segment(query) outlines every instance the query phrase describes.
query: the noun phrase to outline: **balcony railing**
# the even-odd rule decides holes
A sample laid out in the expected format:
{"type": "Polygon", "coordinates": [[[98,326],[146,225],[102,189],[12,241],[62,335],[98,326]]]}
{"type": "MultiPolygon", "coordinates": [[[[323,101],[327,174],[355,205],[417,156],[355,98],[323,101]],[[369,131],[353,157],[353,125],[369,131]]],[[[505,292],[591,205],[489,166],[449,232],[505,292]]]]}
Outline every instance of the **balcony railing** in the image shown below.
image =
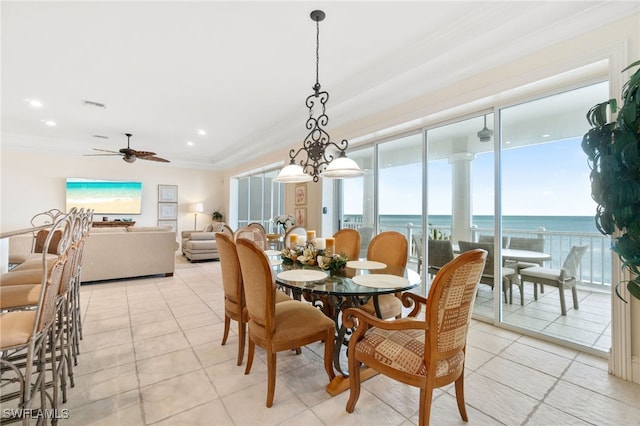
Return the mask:
{"type": "MultiPolygon", "coordinates": [[[[611,241],[609,237],[596,233],[586,233],[559,231],[548,231],[541,228],[536,230],[503,229],[503,236],[512,237],[544,238],[545,242],[544,252],[551,255],[551,260],[545,263],[545,267],[560,269],[569,250],[574,245],[588,245],[589,249],[582,259],[578,273],[582,286],[609,292],[611,288],[611,253],[610,249],[611,241]]],[[[403,233],[409,241],[409,261],[417,262],[417,255],[412,240],[413,234],[421,234],[422,228],[420,224],[407,223],[404,226],[381,224],[380,231],[394,230],[403,233]]],[[[472,227],[469,231],[469,237],[470,241],[477,241],[478,234],[493,234],[493,229],[472,227]]],[[[434,227],[430,226],[428,230],[431,236],[434,231],[446,239],[451,235],[451,229],[447,227],[434,227]]],[[[344,222],[342,227],[356,229],[362,227],[362,222],[344,222]]]]}

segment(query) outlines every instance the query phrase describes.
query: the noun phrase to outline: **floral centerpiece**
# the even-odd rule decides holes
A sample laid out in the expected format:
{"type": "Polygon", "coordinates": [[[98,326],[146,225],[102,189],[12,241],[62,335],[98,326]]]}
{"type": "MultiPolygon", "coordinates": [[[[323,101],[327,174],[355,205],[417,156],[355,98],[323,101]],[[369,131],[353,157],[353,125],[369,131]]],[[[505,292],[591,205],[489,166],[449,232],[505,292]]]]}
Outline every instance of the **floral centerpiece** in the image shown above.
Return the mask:
{"type": "Polygon", "coordinates": [[[272,220],[276,225],[281,225],[283,228],[285,232],[290,228],[296,225],[296,220],[294,216],[290,215],[280,215],[273,217],[272,220]]]}
{"type": "Polygon", "coordinates": [[[346,265],[347,259],[346,255],[343,253],[337,253],[332,256],[325,256],[325,250],[317,250],[312,242],[308,242],[304,247],[290,248],[282,249],[281,256],[284,265],[313,266],[324,270],[337,271],[341,269],[346,265]]]}

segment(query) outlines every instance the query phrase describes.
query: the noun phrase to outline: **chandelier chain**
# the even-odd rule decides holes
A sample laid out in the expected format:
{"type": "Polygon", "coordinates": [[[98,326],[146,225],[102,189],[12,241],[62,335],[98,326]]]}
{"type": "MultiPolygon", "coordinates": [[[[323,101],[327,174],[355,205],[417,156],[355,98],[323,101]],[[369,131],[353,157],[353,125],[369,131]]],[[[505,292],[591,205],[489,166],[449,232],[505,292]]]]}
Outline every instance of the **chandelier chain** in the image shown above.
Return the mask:
{"type": "Polygon", "coordinates": [[[316,85],[319,89],[319,21],[316,21],[316,30],[317,28],[316,37],[316,85]]]}

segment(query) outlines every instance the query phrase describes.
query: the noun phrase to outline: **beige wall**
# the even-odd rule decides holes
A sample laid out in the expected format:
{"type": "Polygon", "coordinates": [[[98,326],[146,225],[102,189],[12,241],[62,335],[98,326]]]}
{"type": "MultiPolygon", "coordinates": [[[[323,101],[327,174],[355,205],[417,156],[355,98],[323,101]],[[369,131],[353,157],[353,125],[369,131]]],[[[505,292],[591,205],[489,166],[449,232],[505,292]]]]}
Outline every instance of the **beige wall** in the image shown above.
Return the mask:
{"type": "Polygon", "coordinates": [[[206,214],[198,215],[198,229],[211,221],[209,214],[215,209],[222,208],[224,212],[229,211],[223,197],[223,182],[221,173],[206,170],[183,168],[168,164],[140,161],[130,164],[115,157],[85,157],[78,155],[56,155],[27,152],[9,151],[4,148],[1,152],[0,213],[0,228],[3,232],[29,227],[31,218],[34,214],[53,208],[65,210],[65,181],[68,177],[116,180],[129,180],[142,181],[142,215],[109,215],[110,219],[129,217],[136,221],[136,225],[149,226],[157,224],[158,184],[178,185],[178,231],[193,229],[194,223],[194,214],[189,212],[189,204],[196,202],[203,202],[206,214]]]}

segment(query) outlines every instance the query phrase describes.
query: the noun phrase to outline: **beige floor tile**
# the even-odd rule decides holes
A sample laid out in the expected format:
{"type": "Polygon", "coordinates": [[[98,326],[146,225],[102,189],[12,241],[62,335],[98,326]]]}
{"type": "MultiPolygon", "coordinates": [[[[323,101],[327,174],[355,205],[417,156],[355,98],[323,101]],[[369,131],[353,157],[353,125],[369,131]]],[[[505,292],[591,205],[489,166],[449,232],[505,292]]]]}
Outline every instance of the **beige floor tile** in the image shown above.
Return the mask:
{"type": "MultiPolygon", "coordinates": [[[[146,387],[142,387],[141,391],[146,423],[151,424],[175,415],[179,413],[184,413],[189,411],[194,408],[217,399],[218,395],[205,374],[202,370],[198,370],[169,379],[146,387]]],[[[175,417],[179,424],[188,424],[182,423],[180,417],[175,417]]]]}
{"type": "Polygon", "coordinates": [[[132,327],[132,332],[134,340],[140,340],[181,331],[175,319],[167,319],[169,320],[156,321],[156,322],[144,324],[132,327]]]}
{"type": "Polygon", "coordinates": [[[545,404],[540,404],[536,409],[532,416],[531,416],[527,425],[537,426],[536,425],[542,426],[555,425],[589,425],[592,423],[585,422],[576,417],[566,413],[558,409],[545,404]]]}
{"type": "Polygon", "coordinates": [[[142,413],[138,389],[133,391],[125,392],[115,396],[96,401],[92,403],[69,409],[69,419],[64,422],[65,425],[74,426],[97,426],[99,425],[110,426],[114,425],[131,426],[143,425],[142,413]]]}
{"type": "Polygon", "coordinates": [[[484,365],[478,373],[523,393],[538,400],[542,400],[549,390],[554,386],[558,379],[557,378],[515,362],[499,357],[495,357],[484,365]]]}
{"type": "Polygon", "coordinates": [[[265,381],[257,384],[251,385],[237,392],[221,397],[223,403],[228,409],[229,414],[235,424],[240,425],[275,425],[292,418],[307,409],[304,403],[281,381],[276,381],[274,402],[271,408],[266,408],[266,399],[267,387],[265,374],[265,381]]]}
{"type": "Polygon", "coordinates": [[[128,315],[118,317],[106,318],[96,321],[85,321],[83,324],[83,335],[88,335],[102,333],[107,331],[111,331],[121,329],[129,329],[131,325],[128,315]]]}
{"type": "Polygon", "coordinates": [[[466,401],[469,405],[502,423],[509,425],[516,424],[522,424],[527,418],[537,404],[537,400],[517,391],[513,388],[504,385],[481,374],[482,369],[465,377],[465,397],[466,401]]]}
{"type": "Polygon", "coordinates": [[[172,352],[141,360],[136,361],[138,369],[138,375],[141,386],[146,386],[167,379],[182,375],[188,372],[200,369],[201,366],[191,348],[181,350],[172,352]]]}
{"type": "Polygon", "coordinates": [[[219,398],[210,402],[191,408],[186,411],[174,415],[154,424],[154,426],[174,426],[178,425],[201,426],[232,425],[233,423],[225,407],[219,398]]]}
{"type": "Polygon", "coordinates": [[[135,354],[136,359],[139,360],[152,357],[174,351],[184,349],[190,347],[189,343],[181,332],[177,332],[141,340],[137,340],[134,342],[135,354]]]}
{"type": "Polygon", "coordinates": [[[136,327],[147,324],[174,319],[173,315],[171,311],[168,307],[163,307],[163,308],[155,310],[138,313],[132,313],[130,317],[130,322],[132,327],[136,327]]]}
{"type": "Polygon", "coordinates": [[[527,367],[546,373],[554,377],[559,377],[567,368],[571,364],[571,359],[556,355],[552,353],[538,349],[534,347],[516,342],[504,350],[499,356],[502,358],[507,359],[527,367]]]}
{"type": "Polygon", "coordinates": [[[187,330],[201,327],[205,326],[218,324],[221,322],[220,318],[209,310],[205,311],[207,312],[202,313],[198,313],[193,315],[183,316],[176,319],[179,325],[182,330],[187,330]]]}
{"type": "Polygon", "coordinates": [[[94,373],[98,371],[117,366],[135,362],[132,341],[122,344],[104,347],[94,351],[80,353],[78,365],[73,367],[74,375],[80,375],[94,373]]]}
{"type": "Polygon", "coordinates": [[[556,408],[587,422],[600,425],[627,425],[638,424],[638,419],[640,419],[640,408],[636,402],[633,406],[623,403],[609,397],[599,394],[581,386],[577,386],[561,380],[560,382],[545,399],[544,402],[556,408]]]}
{"type": "MultiPolygon", "coordinates": [[[[197,346],[202,344],[219,342],[222,340],[224,329],[224,323],[219,322],[214,324],[196,328],[185,330],[184,333],[192,346],[197,346]]],[[[236,329],[232,321],[229,337],[229,340],[233,334],[236,334],[236,329]]],[[[228,339],[227,345],[230,344],[228,339]]]]}
{"type": "Polygon", "coordinates": [[[324,402],[312,407],[312,409],[316,416],[328,425],[365,425],[369,424],[384,425],[398,425],[406,419],[389,405],[383,402],[377,397],[363,388],[353,413],[346,412],[346,404],[349,396],[348,392],[344,392],[324,402]]]}
{"type": "Polygon", "coordinates": [[[104,369],[94,373],[79,376],[75,378],[76,386],[68,390],[68,401],[65,405],[65,407],[71,408],[93,403],[103,399],[134,390],[138,391],[138,380],[134,362],[110,368],[104,369]]]}
{"type": "Polygon", "coordinates": [[[106,347],[130,343],[132,338],[130,329],[117,329],[119,330],[108,331],[103,333],[86,335],[83,339],[80,344],[81,351],[89,352],[105,348],[106,347]]]}

